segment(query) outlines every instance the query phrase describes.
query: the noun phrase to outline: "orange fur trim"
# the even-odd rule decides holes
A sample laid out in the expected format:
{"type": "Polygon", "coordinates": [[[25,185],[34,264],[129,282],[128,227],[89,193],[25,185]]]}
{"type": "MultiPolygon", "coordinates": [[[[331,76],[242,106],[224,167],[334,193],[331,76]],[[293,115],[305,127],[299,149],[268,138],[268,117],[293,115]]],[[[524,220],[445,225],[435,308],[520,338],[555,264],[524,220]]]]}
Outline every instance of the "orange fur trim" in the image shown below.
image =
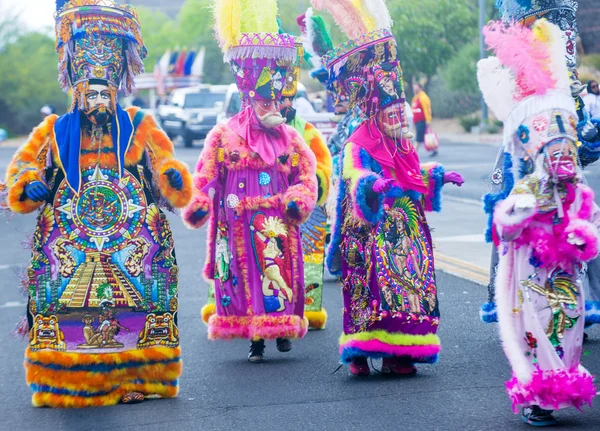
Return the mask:
{"type": "Polygon", "coordinates": [[[32,351],[28,348],[25,354],[25,365],[27,382],[35,390],[32,399],[33,406],[66,407],[81,407],[113,405],[119,402],[125,393],[135,391],[148,395],[157,395],[167,398],[176,396],[178,392],[178,382],[182,369],[180,348],[157,347],[114,353],[93,354],[57,352],[48,350],[32,351]],[[119,366],[113,369],[105,369],[112,366],[119,366]],[[89,366],[89,370],[81,369],[89,366]]]}
{"type": "Polygon", "coordinates": [[[306,123],[304,134],[304,138],[306,142],[315,156],[316,160],[316,173],[319,178],[322,191],[320,198],[317,202],[317,205],[321,206],[325,204],[329,195],[331,178],[333,166],[332,165],[332,157],[322,135],[318,129],[310,123],[306,123]]]}
{"type": "Polygon", "coordinates": [[[54,142],[54,134],[53,127],[58,117],[55,115],[50,115],[32,131],[27,142],[23,144],[15,154],[7,169],[6,176],[6,183],[8,190],[7,204],[12,211],[20,213],[30,213],[41,206],[43,202],[34,202],[28,199],[21,201],[25,186],[31,182],[36,181],[40,181],[44,182],[42,178],[44,169],[46,168],[48,153],[51,143],[54,142]]]}
{"type": "MultiPolygon", "coordinates": [[[[145,115],[144,117],[137,127],[134,138],[125,156],[125,166],[132,166],[139,163],[144,155],[147,143],[149,140],[149,133],[152,128],[157,127],[150,115],[145,115]]],[[[141,110],[137,107],[128,107],[126,110],[132,121],[137,113],[141,110]]]]}
{"type": "Polygon", "coordinates": [[[186,164],[175,159],[171,159],[165,161],[160,167],[158,171],[159,179],[159,185],[162,195],[166,197],[174,208],[182,208],[189,204],[192,194],[192,177],[186,164]],[[179,191],[171,186],[168,177],[163,173],[172,168],[181,174],[183,181],[183,186],[179,191]]]}
{"type": "Polygon", "coordinates": [[[17,181],[13,183],[13,185],[8,188],[7,203],[9,208],[14,212],[24,214],[30,213],[41,207],[45,202],[41,201],[39,202],[35,202],[25,197],[25,199],[21,200],[26,186],[32,182],[37,181],[44,182],[40,175],[39,171],[35,170],[22,172],[17,181]]]}
{"type": "MultiPolygon", "coordinates": [[[[234,237],[235,257],[242,276],[242,282],[243,284],[247,307],[247,314],[251,316],[255,313],[252,307],[252,303],[251,294],[249,286],[249,281],[246,255],[245,246],[246,245],[244,233],[244,225],[241,217],[234,221],[234,222],[233,231],[234,229],[234,237]]],[[[213,249],[209,251],[213,254],[213,249]]]]}

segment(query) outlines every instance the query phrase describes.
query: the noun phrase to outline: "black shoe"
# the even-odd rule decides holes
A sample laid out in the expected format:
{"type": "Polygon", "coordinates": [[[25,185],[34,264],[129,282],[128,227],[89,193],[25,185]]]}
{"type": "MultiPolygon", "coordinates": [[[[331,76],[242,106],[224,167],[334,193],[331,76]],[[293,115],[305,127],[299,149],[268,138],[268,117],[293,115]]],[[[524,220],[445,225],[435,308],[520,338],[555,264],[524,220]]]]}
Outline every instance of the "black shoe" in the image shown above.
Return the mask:
{"type": "Polygon", "coordinates": [[[522,418],[524,422],[530,425],[538,427],[551,426],[557,423],[556,419],[552,415],[552,410],[544,410],[537,406],[532,406],[530,407],[526,407],[522,409],[522,418]]]}
{"type": "Polygon", "coordinates": [[[261,363],[265,361],[264,357],[264,353],[265,345],[264,340],[261,339],[256,341],[252,341],[249,352],[248,357],[248,361],[252,363],[261,363]]]}
{"type": "Polygon", "coordinates": [[[589,337],[587,333],[584,332],[583,341],[583,343],[586,343],[587,342],[589,337]]]}
{"type": "Polygon", "coordinates": [[[438,155],[438,151],[437,150],[433,151],[430,155],[430,157],[434,157],[438,155]]]}
{"type": "Polygon", "coordinates": [[[289,352],[292,348],[292,343],[290,339],[282,338],[277,338],[276,340],[277,350],[281,352],[289,352]]]}

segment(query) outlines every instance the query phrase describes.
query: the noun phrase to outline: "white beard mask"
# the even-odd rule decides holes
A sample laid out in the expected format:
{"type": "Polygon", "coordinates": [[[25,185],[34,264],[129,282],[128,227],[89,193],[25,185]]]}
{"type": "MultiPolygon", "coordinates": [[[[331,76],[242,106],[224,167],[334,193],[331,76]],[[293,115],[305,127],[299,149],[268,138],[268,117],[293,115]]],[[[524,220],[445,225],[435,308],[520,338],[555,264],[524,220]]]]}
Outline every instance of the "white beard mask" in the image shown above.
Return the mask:
{"type": "Polygon", "coordinates": [[[274,113],[269,113],[262,116],[257,115],[260,122],[263,126],[270,129],[276,127],[285,123],[286,119],[278,112],[274,113]]]}

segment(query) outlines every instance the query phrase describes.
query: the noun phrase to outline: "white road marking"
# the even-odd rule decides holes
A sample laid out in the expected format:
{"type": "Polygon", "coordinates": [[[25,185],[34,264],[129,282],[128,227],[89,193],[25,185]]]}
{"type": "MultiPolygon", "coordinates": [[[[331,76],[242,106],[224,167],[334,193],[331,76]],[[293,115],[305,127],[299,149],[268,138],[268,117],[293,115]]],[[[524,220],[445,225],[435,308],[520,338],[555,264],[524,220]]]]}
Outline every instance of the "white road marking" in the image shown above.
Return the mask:
{"type": "Polygon", "coordinates": [[[441,241],[460,242],[477,243],[481,243],[485,241],[485,238],[483,234],[470,234],[466,235],[451,236],[441,237],[434,237],[434,241],[441,241]]]}
{"type": "Polygon", "coordinates": [[[26,306],[26,303],[21,302],[17,301],[9,301],[0,306],[0,308],[11,308],[22,307],[26,306]]]}

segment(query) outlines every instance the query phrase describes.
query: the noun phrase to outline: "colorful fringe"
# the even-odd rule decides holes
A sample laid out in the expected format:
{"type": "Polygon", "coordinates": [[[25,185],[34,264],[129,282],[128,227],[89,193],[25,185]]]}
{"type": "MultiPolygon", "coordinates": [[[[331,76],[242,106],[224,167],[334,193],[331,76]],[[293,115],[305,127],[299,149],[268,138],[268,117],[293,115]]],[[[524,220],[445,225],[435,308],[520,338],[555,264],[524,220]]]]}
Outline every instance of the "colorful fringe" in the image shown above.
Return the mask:
{"type": "Polygon", "coordinates": [[[392,333],[382,330],[376,330],[376,331],[364,332],[353,334],[342,334],[339,341],[341,362],[345,364],[350,364],[354,358],[361,357],[377,358],[390,357],[400,357],[409,359],[416,363],[436,363],[440,349],[440,341],[438,336],[434,334],[420,335],[414,335],[399,333],[392,333]]]}
{"type": "Polygon", "coordinates": [[[536,369],[528,383],[522,383],[514,375],[506,384],[507,392],[512,402],[512,409],[516,415],[519,411],[519,407],[537,405],[544,409],[557,409],[573,406],[579,410],[586,404],[591,405],[592,399],[596,396],[597,390],[594,384],[592,375],[575,370],[544,370],[536,369]]]}
{"type": "Polygon", "coordinates": [[[51,350],[31,351],[28,347],[25,354],[26,380],[33,391],[32,404],[36,407],[81,408],[95,406],[105,406],[117,404],[127,392],[140,392],[146,395],[158,395],[164,398],[172,398],[177,396],[179,387],[178,382],[182,369],[181,353],[180,348],[155,347],[151,348],[115,353],[92,354],[59,352],[51,350]]]}
{"type": "Polygon", "coordinates": [[[319,311],[305,311],[304,315],[308,320],[310,329],[320,330],[325,329],[326,324],[328,315],[324,307],[319,311]]]}
{"type": "Polygon", "coordinates": [[[215,314],[208,319],[208,335],[209,339],[214,340],[220,339],[227,340],[238,338],[247,339],[266,339],[287,338],[292,339],[305,337],[308,327],[308,321],[306,317],[302,317],[295,315],[271,316],[264,315],[254,316],[220,316],[215,314]]]}
{"type": "Polygon", "coordinates": [[[481,305],[480,312],[479,312],[481,320],[485,323],[498,323],[497,311],[495,302],[488,302],[481,305]]]}
{"type": "Polygon", "coordinates": [[[585,316],[585,326],[588,327],[600,323],[600,301],[586,301],[585,304],[586,311],[585,316]]]}

